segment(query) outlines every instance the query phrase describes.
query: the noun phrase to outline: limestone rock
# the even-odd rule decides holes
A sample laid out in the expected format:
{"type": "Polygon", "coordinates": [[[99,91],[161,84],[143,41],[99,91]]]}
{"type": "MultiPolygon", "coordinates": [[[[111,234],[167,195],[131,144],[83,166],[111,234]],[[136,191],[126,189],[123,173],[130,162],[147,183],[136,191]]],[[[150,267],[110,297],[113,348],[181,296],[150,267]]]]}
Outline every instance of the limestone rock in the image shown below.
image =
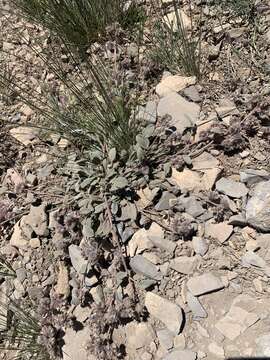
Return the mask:
{"type": "Polygon", "coordinates": [[[185,189],[189,191],[197,191],[205,189],[201,181],[200,175],[196,172],[185,168],[184,170],[180,172],[178,171],[174,168],[172,168],[172,176],[168,180],[171,184],[176,185],[181,189],[185,189]]]}
{"type": "Polygon", "coordinates": [[[216,185],[216,189],[220,192],[231,197],[236,198],[240,198],[246,195],[247,195],[248,191],[247,187],[242,183],[229,179],[225,178],[221,178],[221,179],[217,181],[216,185]]]}
{"type": "Polygon", "coordinates": [[[162,97],[172,92],[178,92],[182,90],[188,86],[191,85],[195,84],[197,78],[193,77],[188,77],[176,75],[172,75],[164,78],[161,81],[157,86],[156,89],[156,93],[161,97],[162,97]]]}
{"type": "Polygon", "coordinates": [[[199,119],[200,106],[197,104],[188,101],[178,94],[173,92],[168,94],[160,100],[157,110],[158,111],[158,115],[162,117],[166,115],[172,116],[170,122],[171,126],[181,133],[183,133],[185,129],[194,127],[199,119]]]}
{"type": "Polygon", "coordinates": [[[151,292],[147,292],[145,299],[145,305],[147,309],[151,316],[153,316],[164,324],[172,333],[176,335],[180,332],[183,322],[183,315],[182,310],[179,306],[164,298],[151,292]]]}
{"type": "Polygon", "coordinates": [[[248,224],[259,230],[267,232],[270,231],[270,210],[269,212],[270,204],[270,180],[265,182],[261,182],[256,185],[254,191],[253,195],[248,201],[246,207],[246,217],[248,224]]]}
{"type": "Polygon", "coordinates": [[[224,285],[220,279],[211,273],[206,273],[201,275],[190,278],[187,282],[187,287],[190,292],[195,296],[203,295],[204,294],[219,290],[225,287],[224,286],[224,285]]]}

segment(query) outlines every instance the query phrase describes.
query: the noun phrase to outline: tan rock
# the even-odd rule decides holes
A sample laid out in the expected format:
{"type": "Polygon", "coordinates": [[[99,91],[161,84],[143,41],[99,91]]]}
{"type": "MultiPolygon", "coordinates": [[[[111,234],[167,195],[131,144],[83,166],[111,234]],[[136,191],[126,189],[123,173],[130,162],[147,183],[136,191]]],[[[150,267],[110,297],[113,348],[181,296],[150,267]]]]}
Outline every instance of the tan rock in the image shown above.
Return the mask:
{"type": "Polygon", "coordinates": [[[147,292],[145,299],[145,305],[147,309],[151,316],[153,316],[160,321],[175,335],[179,334],[183,321],[183,316],[182,309],[176,304],[162,297],[151,292],[147,292]]]}
{"type": "Polygon", "coordinates": [[[24,235],[20,226],[20,221],[16,223],[14,227],[13,233],[10,240],[10,245],[11,245],[20,249],[26,249],[28,245],[28,241],[24,235]]]}
{"type": "MultiPolygon", "coordinates": [[[[179,29],[177,22],[177,17],[175,11],[171,11],[171,12],[165,15],[163,19],[164,19],[165,23],[172,28],[172,30],[176,32],[180,30],[179,29]]],[[[189,16],[182,10],[180,10],[179,13],[180,16],[184,27],[186,30],[191,29],[191,20],[189,16]]]]}
{"type": "Polygon", "coordinates": [[[227,222],[219,223],[218,224],[210,223],[209,222],[205,224],[205,235],[206,237],[210,237],[216,239],[221,243],[223,243],[229,238],[233,231],[233,226],[228,224],[227,222]]]}
{"type": "Polygon", "coordinates": [[[24,145],[26,146],[32,143],[35,138],[36,140],[36,138],[38,134],[38,130],[33,128],[20,126],[12,129],[10,131],[11,136],[13,137],[24,145]]]}
{"type": "Polygon", "coordinates": [[[55,289],[56,293],[66,298],[69,296],[70,292],[69,277],[67,268],[62,261],[61,263],[60,261],[59,268],[57,283],[55,289]]]}
{"type": "Polygon", "coordinates": [[[177,75],[171,75],[162,79],[160,83],[156,86],[156,93],[161,97],[171,92],[178,92],[191,85],[194,85],[196,82],[196,77],[188,77],[177,75]]]}
{"type": "Polygon", "coordinates": [[[181,189],[186,189],[189,191],[197,191],[205,189],[200,176],[197,172],[185,168],[182,172],[177,171],[175,168],[172,168],[172,174],[171,178],[168,178],[168,180],[171,184],[176,185],[181,189]]]}
{"type": "Polygon", "coordinates": [[[199,256],[187,257],[189,256],[180,256],[170,261],[170,268],[171,268],[180,273],[185,274],[192,274],[195,270],[199,263],[199,256]]]}

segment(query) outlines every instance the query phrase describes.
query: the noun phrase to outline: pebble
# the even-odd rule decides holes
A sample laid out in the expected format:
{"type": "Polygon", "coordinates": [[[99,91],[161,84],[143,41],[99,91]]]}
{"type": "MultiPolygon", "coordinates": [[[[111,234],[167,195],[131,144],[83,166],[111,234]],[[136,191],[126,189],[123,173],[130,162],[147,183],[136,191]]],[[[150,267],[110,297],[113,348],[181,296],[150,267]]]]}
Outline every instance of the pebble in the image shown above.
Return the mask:
{"type": "Polygon", "coordinates": [[[196,360],[197,355],[196,354],[196,353],[190,350],[175,350],[165,356],[162,360],[196,360]]]}
{"type": "Polygon", "coordinates": [[[224,288],[224,285],[222,281],[217,277],[211,273],[207,273],[200,275],[190,278],[187,282],[187,287],[190,292],[195,296],[197,296],[201,295],[215,291],[217,291],[224,288]]]}
{"type": "Polygon", "coordinates": [[[248,201],[246,207],[246,218],[249,225],[259,230],[266,232],[270,232],[270,214],[269,210],[270,204],[270,181],[266,181],[258,183],[255,187],[252,197],[248,201]]]}
{"type": "Polygon", "coordinates": [[[150,315],[154,317],[163,323],[167,328],[170,331],[177,336],[179,334],[184,320],[183,315],[182,309],[176,304],[158,295],[151,292],[147,292],[145,298],[145,305],[150,315]]]}
{"type": "Polygon", "coordinates": [[[85,274],[87,269],[87,260],[86,260],[83,258],[81,248],[78,246],[73,244],[69,246],[68,250],[72,265],[77,272],[81,274],[85,274]]]}
{"type": "Polygon", "coordinates": [[[229,238],[233,231],[233,226],[228,224],[227,222],[220,223],[216,224],[209,222],[208,221],[205,225],[205,235],[206,237],[210,237],[216,239],[221,243],[223,244],[229,238]]]}
{"type": "Polygon", "coordinates": [[[229,179],[225,178],[222,178],[216,182],[216,187],[217,191],[218,191],[233,198],[240,198],[247,195],[248,191],[247,187],[242,183],[229,179]]]}
{"type": "Polygon", "coordinates": [[[192,312],[194,320],[198,320],[202,318],[206,318],[207,317],[207,313],[203,307],[198,299],[189,292],[187,292],[186,297],[187,303],[189,307],[192,312]]]}
{"type": "Polygon", "coordinates": [[[142,274],[148,278],[153,279],[159,281],[162,279],[162,275],[158,269],[156,265],[155,265],[151,262],[141,255],[137,255],[130,259],[130,266],[132,270],[136,273],[142,274]]]}
{"type": "Polygon", "coordinates": [[[204,256],[207,252],[209,248],[208,244],[204,238],[200,237],[193,237],[192,240],[192,245],[195,252],[197,254],[201,256],[204,256]]]}
{"type": "Polygon", "coordinates": [[[188,275],[193,273],[199,264],[199,262],[200,260],[198,256],[189,257],[187,256],[180,256],[170,261],[170,268],[180,273],[188,275]]]}

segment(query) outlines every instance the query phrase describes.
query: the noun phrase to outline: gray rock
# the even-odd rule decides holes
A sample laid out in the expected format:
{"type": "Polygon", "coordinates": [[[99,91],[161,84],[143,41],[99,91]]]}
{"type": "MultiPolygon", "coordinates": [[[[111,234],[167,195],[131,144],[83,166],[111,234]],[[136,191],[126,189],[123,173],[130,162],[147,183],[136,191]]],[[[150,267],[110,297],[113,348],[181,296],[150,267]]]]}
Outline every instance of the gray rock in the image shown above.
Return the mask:
{"type": "Polygon", "coordinates": [[[266,261],[257,254],[252,251],[247,251],[242,257],[242,262],[243,266],[250,267],[248,266],[253,266],[257,267],[261,269],[265,272],[266,275],[270,277],[270,266],[267,265],[266,261]]]}
{"type": "Polygon", "coordinates": [[[170,268],[174,269],[174,270],[183,274],[192,274],[198,265],[199,261],[200,260],[198,256],[189,257],[187,256],[180,256],[170,261],[170,268]]]}
{"type": "Polygon", "coordinates": [[[188,291],[186,297],[189,308],[192,312],[194,320],[198,320],[202,318],[206,318],[207,317],[207,313],[201,304],[198,299],[189,292],[188,291]]]}
{"type": "Polygon", "coordinates": [[[224,285],[220,279],[211,273],[206,273],[201,275],[190,278],[187,282],[187,287],[190,292],[195,296],[203,295],[204,294],[219,290],[224,288],[224,285]]]}
{"type": "Polygon", "coordinates": [[[229,225],[238,226],[246,226],[247,222],[245,218],[240,214],[236,215],[231,216],[228,222],[229,225]]]}
{"type": "Polygon", "coordinates": [[[254,192],[252,197],[248,201],[246,207],[246,217],[248,224],[259,230],[267,232],[270,231],[270,180],[265,182],[261,182],[255,186],[254,192]]]}
{"type": "Polygon", "coordinates": [[[243,184],[230,179],[224,178],[222,178],[216,182],[216,189],[220,192],[234,198],[240,198],[246,195],[247,195],[248,191],[247,187],[243,184]]]}
{"type": "Polygon", "coordinates": [[[196,87],[197,86],[191,86],[183,90],[184,95],[190,100],[197,103],[201,102],[202,100],[198,91],[196,87]]]}
{"type": "Polygon", "coordinates": [[[167,191],[166,191],[164,192],[163,192],[161,197],[157,204],[155,205],[155,209],[158,211],[169,210],[172,206],[173,205],[171,201],[176,199],[176,196],[173,194],[167,191]]]}
{"type": "Polygon", "coordinates": [[[166,328],[157,331],[157,335],[160,345],[166,350],[171,350],[173,347],[173,339],[174,335],[167,329],[166,328]]]}
{"type": "Polygon", "coordinates": [[[159,103],[157,108],[158,114],[160,117],[167,115],[171,116],[171,124],[175,129],[181,133],[183,133],[185,129],[193,127],[198,121],[199,117],[200,108],[197,104],[189,102],[177,93],[170,93],[162,98],[159,103]]]}
{"type": "Polygon", "coordinates": [[[137,255],[130,259],[130,266],[135,273],[138,273],[143,275],[151,279],[153,279],[159,281],[162,279],[162,275],[156,266],[151,262],[147,259],[141,255],[137,255]]]}
{"type": "Polygon", "coordinates": [[[249,185],[251,185],[257,183],[261,181],[265,181],[270,179],[270,173],[265,170],[247,169],[240,171],[240,178],[241,182],[246,183],[249,185]]]}
{"type": "Polygon", "coordinates": [[[174,350],[165,356],[162,360],[196,360],[197,355],[196,354],[196,353],[190,350],[174,350]]]}
{"type": "Polygon", "coordinates": [[[151,316],[153,316],[164,324],[167,328],[170,331],[177,336],[179,334],[183,323],[183,313],[181,307],[176,304],[158,295],[151,292],[147,292],[145,298],[145,305],[147,309],[151,316]]]}
{"type": "Polygon", "coordinates": [[[68,251],[69,249],[69,254],[71,261],[72,265],[77,272],[81,274],[85,274],[87,270],[87,262],[82,255],[82,252],[79,246],[73,244],[69,246],[68,251]]]}
{"type": "Polygon", "coordinates": [[[165,238],[163,229],[158,224],[154,223],[152,223],[147,234],[147,236],[151,244],[170,253],[173,253],[176,247],[175,243],[165,238]]]}
{"type": "Polygon", "coordinates": [[[205,239],[204,239],[200,237],[193,237],[192,240],[192,245],[194,250],[196,254],[203,256],[207,253],[209,247],[208,244],[205,239]]]}
{"type": "Polygon", "coordinates": [[[200,202],[193,196],[190,196],[190,197],[181,201],[183,204],[185,208],[185,211],[190,215],[195,218],[201,215],[206,211],[202,206],[200,202]]]}
{"type": "Polygon", "coordinates": [[[258,337],[255,339],[256,345],[256,356],[261,357],[270,357],[270,333],[268,333],[258,337]]]}

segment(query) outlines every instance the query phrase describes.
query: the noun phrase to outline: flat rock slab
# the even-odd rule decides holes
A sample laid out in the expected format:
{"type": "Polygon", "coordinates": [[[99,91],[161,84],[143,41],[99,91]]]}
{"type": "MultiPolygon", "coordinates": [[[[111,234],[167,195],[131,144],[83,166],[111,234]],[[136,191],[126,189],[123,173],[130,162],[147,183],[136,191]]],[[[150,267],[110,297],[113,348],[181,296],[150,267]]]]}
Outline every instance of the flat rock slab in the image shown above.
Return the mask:
{"type": "Polygon", "coordinates": [[[162,360],[196,360],[197,356],[196,353],[190,350],[174,350],[165,356],[162,360]]]}
{"type": "Polygon", "coordinates": [[[233,341],[242,333],[248,328],[254,324],[259,320],[259,316],[257,314],[250,311],[248,309],[256,307],[256,300],[251,298],[247,295],[239,295],[233,302],[231,307],[228,313],[216,323],[216,327],[224,336],[233,341]]]}
{"type": "Polygon", "coordinates": [[[242,183],[229,179],[222,177],[224,178],[222,178],[216,182],[216,188],[219,192],[229,196],[233,198],[240,198],[248,194],[248,188],[242,183]]]}
{"type": "Polygon", "coordinates": [[[194,320],[198,320],[202,318],[206,318],[207,317],[207,313],[200,302],[197,297],[193,296],[190,292],[187,292],[186,299],[187,299],[187,303],[193,315],[194,320]]]}
{"type": "Polygon", "coordinates": [[[170,268],[180,273],[188,275],[193,273],[198,265],[200,260],[198,256],[189,257],[187,256],[180,256],[170,261],[170,268]]]}
{"type": "Polygon", "coordinates": [[[162,279],[162,275],[158,269],[157,266],[143,256],[141,255],[137,255],[130,259],[130,266],[132,270],[136,273],[142,274],[148,278],[153,279],[159,281],[162,279]]]}
{"type": "Polygon", "coordinates": [[[261,182],[255,186],[254,192],[252,197],[248,201],[246,207],[246,219],[249,225],[250,225],[257,229],[265,232],[270,231],[270,180],[265,182],[261,182]]]}
{"type": "Polygon", "coordinates": [[[165,238],[164,233],[164,231],[161,226],[154,222],[153,222],[147,232],[147,235],[152,244],[156,247],[164,250],[170,253],[173,253],[176,247],[176,243],[173,242],[165,238]]]}
{"type": "Polygon", "coordinates": [[[151,292],[147,292],[145,298],[145,305],[150,315],[154,317],[163,323],[167,328],[170,331],[177,336],[179,334],[183,323],[183,313],[181,307],[176,304],[162,297],[151,292]]]}
{"type": "Polygon", "coordinates": [[[181,133],[183,133],[185,129],[194,127],[194,125],[199,121],[200,105],[190,102],[188,102],[185,98],[174,92],[167,95],[161,99],[158,105],[157,112],[158,110],[158,115],[162,117],[168,114],[171,118],[170,124],[174,127],[181,133]]]}
{"type": "Polygon", "coordinates": [[[246,183],[249,185],[250,185],[261,182],[262,181],[266,181],[270,179],[270,174],[268,171],[264,170],[249,169],[245,169],[245,170],[240,171],[240,178],[241,182],[246,183]]]}
{"type": "Polygon", "coordinates": [[[203,152],[203,153],[194,159],[193,159],[192,163],[194,171],[195,170],[205,170],[214,168],[218,167],[219,163],[219,162],[214,156],[207,152],[203,152]]]}
{"type": "Polygon", "coordinates": [[[211,273],[206,273],[201,275],[190,278],[187,282],[187,287],[190,292],[195,296],[197,296],[209,293],[215,291],[217,291],[224,288],[224,285],[220,279],[211,273]]]}
{"type": "Polygon", "coordinates": [[[174,168],[172,168],[172,173],[171,178],[168,178],[168,180],[171,184],[176,185],[181,189],[185,189],[189,191],[199,191],[204,189],[200,175],[196,172],[185,168],[184,170],[180,172],[174,168]]]}
{"type": "Polygon", "coordinates": [[[233,227],[232,225],[228,225],[228,223],[226,222],[216,224],[210,223],[209,222],[205,224],[205,235],[206,237],[210,237],[216,239],[221,243],[223,243],[229,238],[233,231],[233,227]]]}
{"type": "Polygon", "coordinates": [[[156,86],[156,93],[161,97],[162,97],[172,92],[178,92],[190,85],[194,85],[196,81],[196,77],[188,77],[176,75],[171,75],[162,79],[160,83],[156,86]]]}

